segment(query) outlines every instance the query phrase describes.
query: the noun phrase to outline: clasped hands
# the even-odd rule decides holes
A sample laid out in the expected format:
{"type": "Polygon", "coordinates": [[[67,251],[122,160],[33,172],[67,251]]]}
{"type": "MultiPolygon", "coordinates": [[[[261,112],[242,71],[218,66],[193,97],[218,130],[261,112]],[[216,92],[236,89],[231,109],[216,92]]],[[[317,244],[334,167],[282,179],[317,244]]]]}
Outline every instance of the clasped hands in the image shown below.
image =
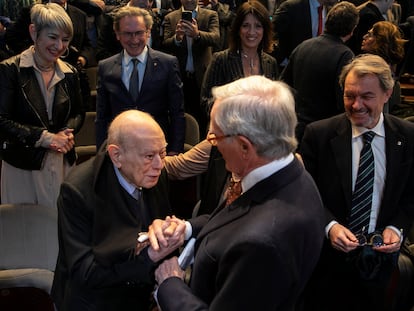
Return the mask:
{"type": "Polygon", "coordinates": [[[164,258],[184,244],[185,232],[186,226],[184,221],[173,216],[167,216],[165,220],[159,219],[155,219],[149,227],[148,234],[148,239],[149,243],[148,254],[149,258],[154,262],[157,262],[164,258]]]}
{"type": "MultiPolygon", "coordinates": [[[[329,232],[329,238],[331,242],[332,247],[336,249],[347,253],[355,249],[360,246],[358,239],[349,229],[338,223],[333,225],[329,232]]],[[[389,228],[385,228],[382,234],[383,244],[379,246],[372,245],[372,249],[379,252],[387,253],[391,253],[395,252],[399,250],[402,242],[400,236],[393,230],[389,228]]]]}
{"type": "Polygon", "coordinates": [[[50,145],[50,149],[51,149],[57,152],[65,154],[71,150],[74,146],[75,144],[73,132],[73,129],[64,129],[53,135],[50,145]]]}

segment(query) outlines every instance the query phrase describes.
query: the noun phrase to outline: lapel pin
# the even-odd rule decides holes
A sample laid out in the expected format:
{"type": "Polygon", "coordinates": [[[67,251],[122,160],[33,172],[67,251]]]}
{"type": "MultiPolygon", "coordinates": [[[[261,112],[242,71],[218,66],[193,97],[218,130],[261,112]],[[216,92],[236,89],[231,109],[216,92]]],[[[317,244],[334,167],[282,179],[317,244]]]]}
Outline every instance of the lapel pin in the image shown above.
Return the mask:
{"type": "Polygon", "coordinates": [[[402,142],[401,141],[397,141],[397,145],[400,146],[402,145],[402,142]]]}

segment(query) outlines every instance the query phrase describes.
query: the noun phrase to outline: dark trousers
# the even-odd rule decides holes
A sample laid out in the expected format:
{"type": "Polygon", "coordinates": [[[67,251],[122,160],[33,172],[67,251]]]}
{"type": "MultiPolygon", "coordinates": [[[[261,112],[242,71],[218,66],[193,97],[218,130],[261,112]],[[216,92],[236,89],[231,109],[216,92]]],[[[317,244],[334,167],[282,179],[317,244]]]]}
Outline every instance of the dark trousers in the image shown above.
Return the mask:
{"type": "Polygon", "coordinates": [[[185,108],[185,112],[191,114],[197,121],[199,126],[200,132],[200,138],[204,139],[206,135],[207,125],[207,115],[205,111],[201,108],[200,101],[200,87],[197,81],[194,73],[190,73],[184,72],[182,75],[183,88],[185,108]]]}

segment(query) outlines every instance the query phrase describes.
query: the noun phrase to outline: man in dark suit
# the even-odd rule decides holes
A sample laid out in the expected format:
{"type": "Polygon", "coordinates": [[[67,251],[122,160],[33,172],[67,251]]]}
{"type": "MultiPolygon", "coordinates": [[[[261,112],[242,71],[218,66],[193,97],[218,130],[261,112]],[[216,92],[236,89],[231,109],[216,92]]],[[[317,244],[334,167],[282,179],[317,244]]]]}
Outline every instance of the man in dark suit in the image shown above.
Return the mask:
{"type": "Polygon", "coordinates": [[[152,49],[147,46],[152,24],[152,19],[147,10],[129,6],[124,6],[118,10],[114,18],[114,27],[117,37],[124,49],[122,52],[99,62],[98,67],[97,98],[97,116],[96,125],[97,145],[100,146],[105,139],[108,125],[113,118],[122,111],[130,109],[137,109],[150,113],[159,124],[167,137],[169,154],[182,152],[184,144],[185,125],[183,103],[182,83],[180,77],[179,67],[176,57],[152,49]],[[133,58],[139,59],[136,67],[139,73],[139,80],[136,86],[139,90],[136,100],[130,92],[130,77],[134,67],[133,58]]]}
{"type": "Polygon", "coordinates": [[[296,129],[296,136],[299,142],[301,141],[306,124],[318,120],[333,116],[343,111],[343,97],[342,90],[339,85],[339,76],[343,66],[349,63],[355,54],[344,44],[352,35],[354,29],[358,22],[359,16],[357,9],[352,3],[346,2],[340,2],[333,7],[329,12],[326,19],[324,33],[317,37],[306,40],[297,46],[290,56],[288,63],[281,75],[281,79],[296,90],[296,109],[298,120],[298,125],[296,129]]]}
{"type": "MultiPolygon", "coordinates": [[[[323,210],[319,195],[313,181],[293,153],[296,147],[294,132],[296,121],[293,96],[286,85],[260,76],[251,76],[217,88],[213,94],[216,100],[211,113],[210,131],[207,139],[218,148],[224,159],[226,168],[233,173],[233,184],[228,192],[226,205],[218,208],[209,217],[201,216],[186,223],[187,230],[196,238],[194,263],[190,285],[183,283],[183,273],[175,257],[162,263],[156,271],[156,278],[159,284],[157,298],[162,311],[184,310],[293,310],[300,300],[301,293],[317,261],[323,239],[323,210]],[[238,198],[232,192],[240,189],[238,198]]],[[[160,245],[167,242],[162,235],[162,229],[168,221],[156,220],[150,227],[150,237],[155,249],[160,245]]]]}
{"type": "Polygon", "coordinates": [[[195,117],[199,123],[201,135],[205,134],[207,126],[207,117],[200,104],[200,91],[205,71],[211,60],[212,56],[212,49],[220,44],[220,40],[219,21],[217,12],[207,9],[199,7],[196,0],[181,0],[182,7],[166,15],[164,19],[164,36],[163,47],[170,53],[177,56],[180,66],[181,74],[183,82],[185,100],[185,111],[195,117]],[[192,11],[192,20],[187,21],[182,19],[182,11],[192,11]]]}
{"type": "Polygon", "coordinates": [[[391,276],[395,273],[396,262],[404,233],[408,232],[414,218],[414,193],[412,187],[414,183],[414,125],[391,115],[383,113],[383,107],[392,93],[394,82],[389,65],[379,56],[366,54],[356,58],[342,70],[340,80],[344,90],[344,99],[345,113],[334,117],[309,124],[306,129],[300,150],[306,168],[313,177],[319,189],[325,208],[325,230],[327,237],[322,254],[307,294],[311,301],[305,310],[391,310],[393,292],[389,290],[391,276]],[[367,200],[367,208],[359,220],[364,220],[366,225],[355,225],[354,210],[355,194],[360,188],[358,169],[361,163],[373,163],[374,169],[372,187],[363,197],[367,200]],[[363,161],[362,149],[367,130],[374,134],[371,147],[374,160],[363,161]],[[371,238],[375,235],[379,240],[377,245],[371,238]],[[367,244],[363,243],[361,233],[367,238],[367,244]]]}
{"type": "Polygon", "coordinates": [[[305,40],[315,37],[322,33],[326,15],[333,4],[337,2],[336,0],[287,0],[280,5],[273,16],[274,29],[278,43],[274,53],[279,65],[285,66],[287,59],[296,46],[305,40]],[[322,7],[321,16],[321,28],[318,35],[319,24],[318,7],[322,7]]]}
{"type": "Polygon", "coordinates": [[[62,185],[58,201],[59,239],[59,256],[56,268],[52,292],[53,299],[60,311],[71,310],[132,310],[147,311],[154,284],[153,272],[158,261],[183,242],[178,238],[170,237],[170,249],[166,248],[156,251],[150,247],[142,249],[137,247],[137,239],[140,231],[147,231],[148,226],[154,218],[162,218],[171,213],[168,197],[166,175],[163,170],[163,159],[166,154],[166,141],[162,130],[149,114],[134,109],[121,114],[111,123],[106,148],[102,148],[97,157],[81,164],[76,168],[62,185]]]}

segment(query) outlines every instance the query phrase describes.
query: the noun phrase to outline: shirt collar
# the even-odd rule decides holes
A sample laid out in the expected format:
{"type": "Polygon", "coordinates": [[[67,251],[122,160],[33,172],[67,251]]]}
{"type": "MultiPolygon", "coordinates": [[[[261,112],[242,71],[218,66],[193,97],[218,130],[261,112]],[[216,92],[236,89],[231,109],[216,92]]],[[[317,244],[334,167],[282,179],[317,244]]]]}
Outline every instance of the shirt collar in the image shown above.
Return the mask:
{"type": "MultiPolygon", "coordinates": [[[[133,197],[134,197],[134,192],[137,188],[134,184],[130,183],[123,177],[118,168],[114,165],[113,165],[115,172],[115,173],[120,184],[127,192],[129,194],[133,197]]],[[[137,187],[140,189],[141,191],[141,187],[137,187]]]]}
{"type": "Polygon", "coordinates": [[[149,47],[145,46],[142,52],[142,53],[135,57],[131,57],[124,48],[123,59],[125,65],[128,65],[132,58],[137,58],[140,62],[141,63],[146,63],[146,61],[148,53],[148,48],[149,47]]]}
{"type": "Polygon", "coordinates": [[[381,113],[380,116],[379,120],[375,127],[371,129],[368,129],[364,127],[360,127],[352,125],[352,137],[353,139],[358,137],[365,133],[365,132],[372,131],[377,135],[383,137],[385,137],[384,118],[383,113],[381,113]]]}
{"type": "Polygon", "coordinates": [[[291,152],[289,155],[283,158],[275,160],[269,163],[255,169],[248,174],[241,180],[242,185],[242,189],[244,193],[255,185],[255,184],[268,177],[290,164],[294,160],[294,156],[291,152]]]}
{"type": "Polygon", "coordinates": [[[316,0],[309,0],[309,5],[310,3],[311,8],[317,9],[318,7],[322,5],[323,4],[321,4],[316,0]]]}

